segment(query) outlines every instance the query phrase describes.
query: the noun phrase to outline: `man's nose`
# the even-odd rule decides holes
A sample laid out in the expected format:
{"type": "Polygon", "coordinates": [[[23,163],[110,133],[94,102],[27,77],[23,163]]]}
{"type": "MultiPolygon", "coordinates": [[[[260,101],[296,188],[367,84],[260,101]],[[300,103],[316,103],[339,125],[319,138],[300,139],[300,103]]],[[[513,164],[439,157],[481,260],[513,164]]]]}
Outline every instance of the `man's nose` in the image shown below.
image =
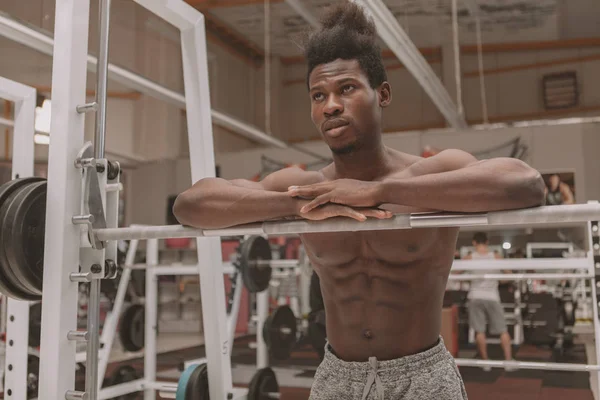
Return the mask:
{"type": "Polygon", "coordinates": [[[330,95],[326,101],[323,111],[325,116],[329,117],[341,114],[344,110],[343,105],[338,96],[330,95]]]}

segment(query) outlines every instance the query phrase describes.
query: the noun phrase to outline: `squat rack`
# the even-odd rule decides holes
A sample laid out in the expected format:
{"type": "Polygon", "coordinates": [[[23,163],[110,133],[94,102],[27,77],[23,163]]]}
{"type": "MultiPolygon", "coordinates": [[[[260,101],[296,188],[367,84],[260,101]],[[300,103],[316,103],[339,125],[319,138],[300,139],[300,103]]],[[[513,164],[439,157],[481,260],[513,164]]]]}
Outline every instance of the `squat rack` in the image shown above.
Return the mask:
{"type": "MultiPolygon", "coordinates": [[[[29,177],[34,175],[34,129],[36,98],[37,93],[35,88],[0,77],[0,98],[14,102],[15,106],[13,129],[12,169],[11,174],[12,179],[20,177],[29,177]]],[[[30,302],[14,300],[5,295],[7,306],[5,372],[5,385],[4,390],[8,399],[27,399],[27,379],[28,339],[30,302]]],[[[70,368],[74,369],[74,365],[70,368]]]]}
{"type": "MultiPolygon", "coordinates": [[[[267,234],[280,235],[313,232],[349,231],[475,225],[529,224],[564,221],[579,222],[600,219],[600,205],[558,206],[528,210],[467,215],[399,215],[389,221],[369,221],[362,223],[339,221],[312,223],[305,221],[271,222],[215,231],[204,231],[178,227],[158,227],[127,229],[116,229],[116,192],[106,193],[106,187],[110,184],[105,174],[98,174],[101,201],[100,210],[106,213],[106,227],[85,228],[73,222],[93,224],[84,214],[87,190],[81,187],[83,173],[73,166],[73,161],[79,158],[85,180],[96,174],[91,168],[94,162],[106,166],[103,146],[104,130],[102,122],[98,123],[93,159],[86,166],[80,150],[85,149],[83,141],[83,112],[99,109],[99,121],[103,121],[106,84],[106,73],[99,73],[97,105],[85,104],[85,96],[89,9],[89,1],[61,0],[56,3],[55,39],[53,64],[51,141],[49,147],[48,182],[45,245],[40,379],[39,392],[52,399],[98,399],[96,372],[98,353],[97,305],[92,300],[97,290],[91,290],[87,334],[76,332],[77,282],[88,281],[95,287],[104,275],[105,262],[115,255],[114,241],[120,238],[144,240],[171,237],[196,237],[206,344],[210,397],[215,399],[244,398],[247,390],[233,388],[232,383],[219,236],[230,234],[267,234]],[[88,363],[85,392],[73,392],[74,378],[75,341],[88,336],[88,363]],[[93,248],[99,244],[93,239],[110,242],[105,249],[93,248]],[[85,233],[91,234],[93,240],[86,245],[85,233]]],[[[188,135],[193,183],[205,177],[214,177],[214,153],[208,81],[206,42],[203,15],[181,0],[133,0],[181,30],[181,35],[186,107],[195,113],[187,113],[188,135]]],[[[108,34],[108,11],[111,0],[101,0],[103,33],[108,34]]],[[[154,399],[154,388],[144,385],[144,400],[154,399]]],[[[106,70],[107,60],[101,56],[98,62],[99,68],[106,70]]],[[[107,39],[102,43],[108,47],[107,39]]],[[[106,54],[106,48],[99,53],[106,54]]]]}

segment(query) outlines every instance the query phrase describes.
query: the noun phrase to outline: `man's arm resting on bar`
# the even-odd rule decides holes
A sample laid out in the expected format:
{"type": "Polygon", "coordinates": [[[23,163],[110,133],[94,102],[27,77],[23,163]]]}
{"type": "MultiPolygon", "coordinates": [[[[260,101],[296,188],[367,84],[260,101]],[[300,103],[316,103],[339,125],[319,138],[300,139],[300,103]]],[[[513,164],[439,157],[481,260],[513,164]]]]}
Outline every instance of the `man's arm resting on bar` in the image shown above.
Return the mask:
{"type": "Polygon", "coordinates": [[[405,169],[380,181],[367,182],[349,179],[344,179],[290,188],[287,195],[315,199],[300,211],[308,212],[316,207],[328,203],[334,203],[357,207],[371,207],[383,204],[391,204],[428,210],[456,212],[484,212],[524,208],[542,205],[544,201],[544,184],[540,173],[519,160],[510,158],[498,158],[480,161],[468,153],[458,150],[446,150],[435,156],[419,161],[405,169]]]}
{"type": "MultiPolygon", "coordinates": [[[[320,172],[307,172],[295,167],[274,172],[259,182],[239,179],[229,181],[221,178],[206,178],[199,181],[189,189],[180,194],[177,198],[173,208],[174,214],[181,224],[203,229],[218,229],[255,222],[293,217],[298,217],[300,208],[309,201],[292,198],[285,193],[289,185],[297,184],[301,185],[315,183],[325,179],[320,172]]],[[[390,218],[392,214],[384,211],[371,209],[356,209],[346,206],[331,204],[309,213],[301,215],[304,219],[321,220],[337,216],[342,216],[364,221],[367,217],[382,218],[390,218]]]]}

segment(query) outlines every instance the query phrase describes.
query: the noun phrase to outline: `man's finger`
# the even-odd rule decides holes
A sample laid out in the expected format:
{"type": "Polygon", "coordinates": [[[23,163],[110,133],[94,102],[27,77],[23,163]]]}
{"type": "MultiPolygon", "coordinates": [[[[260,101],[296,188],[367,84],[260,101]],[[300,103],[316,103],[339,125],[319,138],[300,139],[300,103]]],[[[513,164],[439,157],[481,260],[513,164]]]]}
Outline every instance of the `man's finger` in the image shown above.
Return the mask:
{"type": "Polygon", "coordinates": [[[367,218],[364,214],[353,209],[349,207],[341,206],[336,206],[337,210],[339,210],[337,214],[337,215],[349,217],[361,222],[365,221],[367,218]]]}
{"type": "Polygon", "coordinates": [[[288,192],[292,197],[298,197],[310,199],[313,199],[330,191],[330,189],[323,187],[319,188],[315,187],[310,187],[303,188],[301,187],[288,192]]]}
{"type": "Polygon", "coordinates": [[[381,219],[387,219],[392,218],[393,214],[389,212],[381,210],[367,210],[369,211],[362,210],[363,214],[364,214],[370,217],[381,219]]]}
{"type": "Polygon", "coordinates": [[[301,208],[300,212],[305,213],[309,212],[315,208],[329,202],[330,195],[331,194],[328,193],[318,196],[310,202],[301,208]]]}

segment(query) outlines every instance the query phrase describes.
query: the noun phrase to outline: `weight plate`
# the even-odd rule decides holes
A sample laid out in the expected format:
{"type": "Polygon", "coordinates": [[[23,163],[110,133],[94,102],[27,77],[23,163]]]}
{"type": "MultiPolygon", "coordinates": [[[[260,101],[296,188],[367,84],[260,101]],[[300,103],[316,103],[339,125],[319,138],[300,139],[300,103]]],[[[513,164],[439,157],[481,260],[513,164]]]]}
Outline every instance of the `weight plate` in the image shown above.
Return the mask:
{"type": "Polygon", "coordinates": [[[176,400],[210,400],[209,393],[208,378],[207,363],[202,364],[190,365],[182,374],[178,382],[178,385],[176,393],[176,400]]]}
{"type": "MultiPolygon", "coordinates": [[[[140,378],[140,376],[136,370],[132,366],[128,365],[123,365],[116,369],[112,374],[109,381],[108,385],[111,386],[133,381],[140,378]]],[[[138,398],[138,393],[132,393],[124,395],[113,398],[113,400],[134,400],[138,398]]]]}
{"type": "Polygon", "coordinates": [[[268,348],[270,345],[269,330],[271,329],[272,319],[272,315],[269,315],[263,324],[263,339],[268,348]]]}
{"type": "Polygon", "coordinates": [[[29,314],[29,334],[28,336],[29,346],[36,348],[40,346],[41,332],[41,323],[42,309],[42,305],[39,301],[38,303],[31,304],[29,314]]]}
{"type": "Polygon", "coordinates": [[[145,335],[144,327],[145,315],[145,310],[143,305],[132,305],[124,312],[120,322],[119,333],[120,339],[125,350],[132,352],[140,351],[144,347],[145,335]]]}
{"type": "Polygon", "coordinates": [[[295,315],[289,306],[279,306],[267,320],[265,325],[268,325],[266,334],[267,338],[265,340],[268,344],[269,352],[274,359],[283,360],[289,358],[292,350],[296,343],[297,323],[295,315]]]}
{"type": "Polygon", "coordinates": [[[130,282],[136,295],[140,297],[144,297],[146,292],[145,291],[145,283],[146,271],[139,269],[131,269],[130,282]]]}
{"type": "Polygon", "coordinates": [[[266,400],[270,399],[269,394],[272,393],[274,394],[279,393],[279,388],[275,373],[268,367],[257,371],[250,382],[247,399],[250,400],[266,400]]]}
{"type": "Polygon", "coordinates": [[[270,261],[272,258],[271,248],[268,240],[261,236],[251,236],[240,244],[240,266],[244,284],[251,293],[255,293],[263,291],[268,288],[272,272],[270,265],[257,265],[255,261],[270,261]]]}
{"type": "Polygon", "coordinates": [[[32,178],[24,178],[14,179],[0,186],[0,222],[2,225],[2,229],[0,229],[0,292],[12,298],[19,300],[26,300],[33,301],[40,300],[42,296],[30,293],[15,275],[6,256],[4,243],[10,239],[10,233],[5,231],[4,227],[5,225],[4,221],[8,207],[13,196],[29,184],[42,181],[42,178],[30,177],[32,178]]]}
{"type": "Polygon", "coordinates": [[[33,294],[41,296],[42,292],[45,228],[47,181],[42,181],[29,184],[18,192],[10,203],[6,212],[2,229],[9,236],[3,237],[4,251],[14,274],[27,288],[33,294]]]}

